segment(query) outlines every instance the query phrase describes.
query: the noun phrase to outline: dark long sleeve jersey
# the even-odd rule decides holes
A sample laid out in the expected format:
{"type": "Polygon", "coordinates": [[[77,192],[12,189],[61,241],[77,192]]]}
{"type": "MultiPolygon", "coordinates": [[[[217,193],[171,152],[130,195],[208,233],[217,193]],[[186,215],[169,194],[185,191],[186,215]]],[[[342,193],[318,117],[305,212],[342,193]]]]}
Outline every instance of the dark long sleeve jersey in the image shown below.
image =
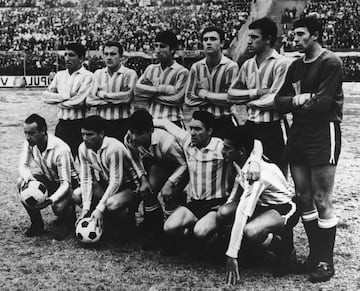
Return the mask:
{"type": "Polygon", "coordinates": [[[342,64],[340,58],[330,51],[324,50],[317,59],[311,62],[304,61],[304,57],[295,60],[290,66],[284,83],[282,87],[275,97],[275,106],[280,113],[287,113],[292,112],[294,122],[299,123],[327,122],[331,121],[338,122],[342,122],[342,111],[344,99],[343,95],[342,84],[343,77],[342,64]],[[295,108],[292,103],[292,99],[297,94],[311,93],[312,97],[310,101],[301,107],[295,108]]]}

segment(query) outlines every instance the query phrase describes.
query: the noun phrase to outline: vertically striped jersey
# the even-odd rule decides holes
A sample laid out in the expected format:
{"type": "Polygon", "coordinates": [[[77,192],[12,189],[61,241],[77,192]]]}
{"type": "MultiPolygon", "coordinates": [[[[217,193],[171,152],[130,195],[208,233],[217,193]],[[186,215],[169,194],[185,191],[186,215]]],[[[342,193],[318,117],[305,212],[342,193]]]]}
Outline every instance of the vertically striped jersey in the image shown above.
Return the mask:
{"type": "Polygon", "coordinates": [[[218,117],[223,115],[227,115],[231,113],[231,105],[227,103],[227,91],[230,86],[235,80],[238,73],[238,67],[237,63],[224,56],[222,56],[220,63],[210,72],[205,58],[193,64],[190,70],[190,74],[185,96],[185,101],[187,105],[193,107],[197,106],[201,110],[206,110],[218,117]],[[199,93],[202,89],[208,92],[206,98],[199,96],[199,93]]]}
{"type": "Polygon", "coordinates": [[[44,102],[51,104],[58,104],[58,119],[71,120],[81,119],[86,117],[86,113],[85,100],[92,92],[94,84],[94,74],[82,67],[70,75],[68,70],[64,70],[57,72],[53,80],[44,94],[43,93],[44,102]]]}
{"type": "Polygon", "coordinates": [[[118,192],[119,188],[123,185],[124,181],[129,180],[136,181],[137,177],[133,169],[132,170],[129,154],[126,148],[121,142],[114,138],[108,137],[104,137],[103,142],[100,149],[96,152],[87,148],[83,142],[79,147],[80,172],[81,188],[83,203],[83,208],[89,210],[91,203],[92,195],[91,190],[93,181],[99,181],[103,180],[107,182],[108,186],[97,207],[101,211],[105,210],[107,199],[118,192]]]}
{"type": "MultiPolygon", "coordinates": [[[[186,159],[183,150],[179,144],[175,139],[173,135],[162,129],[155,128],[151,136],[151,145],[147,150],[143,147],[136,147],[136,152],[132,151],[132,158],[136,164],[139,168],[137,171],[139,174],[139,170],[143,174],[146,172],[143,161],[144,159],[148,160],[152,164],[157,164],[162,163],[168,165],[173,165],[175,169],[173,173],[168,173],[170,174],[168,180],[170,182],[174,185],[177,185],[186,180],[188,172],[187,167],[186,159]]],[[[131,144],[130,135],[126,135],[125,139],[125,143],[128,148],[133,148],[135,147],[131,144]]]]}
{"type": "Polygon", "coordinates": [[[37,146],[30,146],[26,140],[25,142],[20,156],[19,171],[21,176],[22,171],[29,171],[32,160],[36,165],[47,178],[48,180],[61,183],[63,182],[67,182],[71,185],[72,180],[79,180],[78,174],[75,168],[71,151],[68,145],[60,139],[48,133],[47,147],[42,153],[37,146]]]}
{"type": "Polygon", "coordinates": [[[227,188],[228,190],[227,184],[228,180],[226,177],[226,165],[222,154],[223,142],[221,139],[213,137],[208,145],[203,148],[198,148],[192,144],[189,138],[184,144],[185,153],[187,160],[190,180],[191,192],[191,198],[198,200],[210,200],[210,199],[226,197],[228,195],[227,188]]]}
{"type": "Polygon", "coordinates": [[[131,113],[131,102],[133,98],[134,89],[137,79],[137,75],[135,71],[126,67],[122,66],[111,76],[107,68],[96,70],[94,74],[96,83],[94,95],[88,99],[87,104],[89,105],[96,104],[96,114],[107,120],[111,120],[124,119],[129,117],[131,113]]]}
{"type": "Polygon", "coordinates": [[[256,123],[265,122],[270,122],[278,120],[282,117],[274,108],[274,99],[276,94],[280,89],[284,82],[288,66],[290,65],[290,60],[287,58],[280,55],[274,50],[273,50],[272,54],[258,66],[256,56],[245,61],[241,67],[237,79],[232,85],[228,92],[230,98],[233,99],[243,100],[245,105],[247,103],[248,119],[256,123]],[[258,97],[257,96],[257,89],[269,89],[269,93],[258,97]]]}
{"type": "Polygon", "coordinates": [[[173,121],[179,121],[184,119],[183,112],[183,105],[185,93],[185,89],[188,78],[189,72],[186,68],[174,61],[172,65],[163,70],[160,64],[152,64],[147,67],[145,71],[136,84],[135,92],[136,96],[141,98],[150,99],[150,112],[154,118],[163,119],[167,119],[173,121]],[[141,84],[144,79],[147,79],[151,81],[152,85],[141,84]]]}

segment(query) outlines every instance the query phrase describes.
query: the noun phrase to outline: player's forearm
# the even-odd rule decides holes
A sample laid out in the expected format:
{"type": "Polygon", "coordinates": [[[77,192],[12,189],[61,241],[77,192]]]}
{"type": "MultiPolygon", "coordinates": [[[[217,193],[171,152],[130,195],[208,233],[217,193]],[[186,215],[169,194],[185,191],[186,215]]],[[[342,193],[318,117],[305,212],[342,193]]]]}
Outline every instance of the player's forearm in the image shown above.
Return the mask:
{"type": "Polygon", "coordinates": [[[45,91],[42,96],[43,102],[50,104],[55,104],[62,103],[62,102],[70,99],[70,96],[66,96],[62,94],[58,93],[48,92],[50,91],[45,91]]]}
{"type": "Polygon", "coordinates": [[[205,105],[209,104],[208,103],[205,99],[200,97],[193,92],[190,92],[185,95],[185,104],[190,107],[200,106],[205,105]]]}
{"type": "Polygon", "coordinates": [[[267,109],[271,109],[275,107],[274,101],[275,97],[276,94],[272,93],[274,94],[268,94],[264,95],[258,99],[250,102],[248,104],[249,107],[256,107],[260,109],[266,110],[267,109]]]}
{"type": "Polygon", "coordinates": [[[50,198],[52,201],[54,203],[58,201],[66,195],[70,195],[70,191],[69,193],[70,187],[70,182],[66,181],[62,181],[64,182],[61,182],[59,187],[53,194],[50,198]]]}
{"type": "Polygon", "coordinates": [[[257,94],[257,89],[237,89],[231,88],[228,90],[227,97],[228,101],[233,104],[238,104],[240,105],[245,104],[250,101],[253,100],[254,100],[258,97],[257,94]]]}
{"type": "Polygon", "coordinates": [[[128,91],[124,91],[116,92],[106,93],[104,97],[105,100],[112,104],[126,104],[130,102],[133,96],[133,90],[126,90],[128,91]]]}
{"type": "Polygon", "coordinates": [[[232,226],[231,236],[227,251],[226,250],[226,255],[233,258],[237,258],[238,257],[238,253],[240,249],[242,241],[244,230],[247,220],[247,216],[243,213],[239,207],[238,207],[236,211],[235,220],[233,227],[232,226]]]}
{"type": "Polygon", "coordinates": [[[282,95],[282,93],[280,91],[275,97],[274,101],[275,107],[279,113],[284,114],[294,111],[293,100],[294,95],[282,95]]]}
{"type": "Polygon", "coordinates": [[[168,179],[168,181],[175,185],[177,185],[187,180],[188,180],[188,169],[186,163],[178,167],[174,172],[168,179]]]}
{"type": "Polygon", "coordinates": [[[158,87],[142,84],[139,82],[138,82],[135,87],[135,95],[144,98],[153,98],[159,94],[159,92],[158,87]]]}
{"type": "Polygon", "coordinates": [[[92,194],[92,180],[83,180],[81,177],[81,182],[80,186],[81,190],[82,206],[82,209],[85,210],[89,211],[91,206],[92,194]]]}
{"type": "Polygon", "coordinates": [[[96,207],[99,211],[103,213],[105,211],[107,203],[107,200],[111,197],[116,194],[120,186],[120,180],[114,180],[116,179],[108,181],[110,182],[106,190],[105,191],[103,196],[96,207]]]}

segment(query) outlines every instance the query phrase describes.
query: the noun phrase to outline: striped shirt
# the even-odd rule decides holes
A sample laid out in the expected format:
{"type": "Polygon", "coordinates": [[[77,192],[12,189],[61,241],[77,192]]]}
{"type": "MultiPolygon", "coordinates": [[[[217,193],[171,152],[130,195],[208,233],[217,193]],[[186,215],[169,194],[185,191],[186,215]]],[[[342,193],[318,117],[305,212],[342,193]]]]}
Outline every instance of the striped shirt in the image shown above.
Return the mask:
{"type": "Polygon", "coordinates": [[[284,82],[288,68],[290,64],[290,59],[279,55],[274,49],[271,55],[261,63],[259,68],[256,60],[256,56],[247,60],[240,69],[239,74],[236,80],[229,89],[228,94],[229,100],[236,100],[235,104],[247,104],[248,119],[256,123],[265,122],[272,122],[280,119],[283,117],[274,109],[274,98],[284,82]],[[257,96],[257,89],[269,89],[269,93],[261,96],[257,96]]]}
{"type": "Polygon", "coordinates": [[[106,203],[107,199],[117,193],[125,181],[131,179],[136,182],[137,177],[131,168],[131,163],[129,154],[126,148],[121,142],[114,138],[104,137],[101,147],[96,153],[86,147],[84,142],[79,147],[80,172],[81,184],[81,188],[83,204],[83,208],[89,210],[90,208],[92,196],[92,182],[104,180],[109,184],[97,207],[100,211],[104,211],[106,207],[106,203]]]}
{"type": "Polygon", "coordinates": [[[48,88],[43,94],[44,102],[51,104],[57,104],[59,109],[58,112],[58,118],[64,120],[71,120],[82,119],[86,117],[86,113],[85,100],[92,92],[94,84],[94,74],[82,67],[70,75],[68,70],[59,71],[55,76],[48,88]]]}
{"type": "Polygon", "coordinates": [[[227,101],[227,91],[230,86],[235,80],[238,73],[238,67],[237,63],[224,56],[222,56],[220,63],[210,72],[206,62],[206,58],[203,59],[193,64],[190,70],[190,74],[185,96],[185,101],[187,105],[193,107],[197,106],[201,110],[206,110],[218,117],[225,115],[229,115],[231,112],[231,106],[227,101]],[[206,91],[206,98],[199,96],[199,91],[202,89],[206,91]]]}
{"type": "MultiPolygon", "coordinates": [[[[292,206],[286,218],[294,214],[296,208],[294,203],[292,201],[293,195],[284,176],[279,168],[274,164],[263,161],[260,161],[261,175],[260,179],[250,185],[245,174],[250,161],[247,161],[242,169],[236,164],[234,164],[239,174],[238,174],[233,190],[240,185],[244,190],[241,196],[240,201],[237,207],[234,224],[232,229],[230,241],[226,255],[237,259],[238,252],[240,248],[244,230],[248,217],[252,216],[257,205],[263,206],[267,206],[290,203],[292,206]]],[[[233,192],[229,195],[233,197],[233,192]]]]}
{"type": "Polygon", "coordinates": [[[129,117],[131,113],[131,102],[133,98],[134,89],[137,79],[137,75],[135,71],[126,67],[122,66],[111,76],[107,68],[100,69],[95,71],[95,81],[94,92],[91,97],[86,100],[87,105],[96,106],[96,114],[107,120],[111,120],[124,119],[129,117]]]}
{"type": "MultiPolygon", "coordinates": [[[[171,134],[164,130],[155,128],[152,134],[151,139],[151,144],[148,150],[143,147],[136,147],[136,153],[132,152],[132,157],[138,167],[142,173],[146,173],[143,161],[145,159],[152,161],[155,163],[164,163],[167,165],[175,165],[177,166],[175,170],[167,180],[176,186],[182,182],[186,179],[188,174],[187,167],[186,159],[183,150],[179,144],[171,134]]],[[[130,134],[125,137],[125,142],[127,146],[131,146],[130,134]]]]}
{"type": "Polygon", "coordinates": [[[19,170],[20,176],[26,171],[30,171],[31,162],[34,162],[41,171],[50,181],[54,181],[61,184],[67,182],[71,185],[73,180],[79,181],[78,173],[75,168],[71,151],[68,145],[60,139],[48,133],[47,137],[48,137],[46,149],[41,153],[37,146],[30,146],[26,140],[24,143],[23,149],[20,156],[19,170]]]}
{"type": "Polygon", "coordinates": [[[184,119],[182,106],[184,101],[185,92],[187,80],[188,80],[189,72],[186,68],[174,61],[172,65],[163,70],[160,64],[152,64],[147,67],[145,71],[136,84],[135,93],[136,96],[141,98],[150,99],[150,112],[154,118],[163,119],[167,119],[173,121],[178,121],[184,119]],[[145,78],[151,81],[153,85],[140,84],[145,78]],[[160,89],[166,87],[166,92],[160,89]],[[160,85],[167,85],[165,86],[159,86],[160,85]]]}

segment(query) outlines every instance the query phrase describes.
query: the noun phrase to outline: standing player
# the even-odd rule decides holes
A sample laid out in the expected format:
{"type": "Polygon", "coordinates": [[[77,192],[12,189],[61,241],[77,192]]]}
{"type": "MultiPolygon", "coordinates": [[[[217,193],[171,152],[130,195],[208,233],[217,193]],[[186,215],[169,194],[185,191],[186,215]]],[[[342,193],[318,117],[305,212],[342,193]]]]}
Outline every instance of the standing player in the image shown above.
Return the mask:
{"type": "Polygon", "coordinates": [[[233,220],[233,215],[236,213],[231,235],[229,246],[227,253],[227,283],[235,283],[239,278],[239,272],[237,259],[242,240],[243,233],[251,243],[267,247],[277,252],[279,256],[279,263],[274,274],[283,274],[289,266],[291,256],[294,252],[293,245],[281,239],[277,235],[283,236],[283,232],[288,228],[293,228],[296,217],[295,212],[296,208],[295,204],[292,200],[293,195],[282,172],[275,164],[263,159],[260,161],[261,171],[261,176],[259,180],[252,183],[246,180],[247,169],[249,164],[248,160],[250,152],[254,143],[250,127],[246,125],[237,128],[235,132],[228,130],[224,140],[223,154],[226,161],[233,164],[236,169],[238,174],[235,180],[235,183],[229,198],[226,204],[220,207],[217,216],[218,223],[224,225],[233,220]]]}
{"type": "Polygon", "coordinates": [[[163,228],[164,215],[157,197],[161,194],[165,207],[165,211],[166,217],[169,217],[184,199],[183,191],[188,182],[188,173],[186,161],[184,153],[181,147],[176,141],[173,135],[162,129],[156,128],[154,130],[152,116],[146,110],[137,110],[130,118],[130,130],[126,138],[127,145],[132,151],[132,156],[143,174],[141,178],[140,194],[144,197],[144,224],[145,228],[151,235],[148,241],[145,241],[142,246],[143,250],[148,250],[156,248],[160,245],[159,242],[163,228]]]}
{"type": "Polygon", "coordinates": [[[137,75],[135,71],[126,67],[120,63],[123,53],[123,47],[117,42],[107,42],[104,46],[103,52],[106,65],[106,68],[100,69],[94,72],[96,82],[96,86],[94,86],[94,93],[86,101],[87,105],[96,106],[96,114],[102,117],[106,123],[106,135],[110,137],[114,137],[122,141],[128,129],[128,118],[131,113],[131,104],[133,97],[134,88],[137,80],[137,75]]]}
{"type": "Polygon", "coordinates": [[[55,135],[60,138],[68,144],[74,157],[77,155],[78,146],[81,144],[80,124],[86,113],[85,101],[92,91],[94,83],[94,75],[82,66],[82,62],[84,61],[86,50],[84,46],[78,43],[70,43],[66,45],[65,58],[66,69],[58,72],[49,86],[46,92],[43,93],[44,102],[58,105],[58,116],[59,120],[55,130],[55,135]]]}
{"type": "Polygon", "coordinates": [[[228,89],[235,79],[238,73],[238,64],[223,55],[222,50],[224,42],[224,32],[220,27],[211,26],[204,29],[201,35],[201,38],[205,52],[205,58],[193,64],[190,70],[190,74],[185,97],[186,104],[191,107],[197,107],[201,110],[206,110],[212,113],[216,119],[213,136],[222,136],[223,130],[227,126],[234,124],[237,125],[237,122],[231,114],[231,105],[228,101],[227,94],[228,89]]]}
{"type": "Polygon", "coordinates": [[[311,273],[308,279],[312,282],[327,281],[334,275],[333,254],[337,222],[332,203],[332,196],[336,167],[340,153],[341,141],[340,124],[342,120],[343,95],[342,88],[342,63],[338,57],[321,46],[322,32],[321,24],[314,18],[307,17],[294,22],[295,42],[300,52],[305,52],[304,56],[294,61],[289,68],[284,85],[275,97],[275,104],[280,113],[293,112],[293,123],[290,129],[286,151],[299,202],[299,207],[302,212],[302,220],[309,241],[310,253],[308,258],[307,271],[311,273]]]}
{"type": "Polygon", "coordinates": [[[237,80],[231,87],[228,92],[228,101],[234,104],[247,104],[248,118],[247,124],[251,129],[253,136],[261,141],[264,149],[264,153],[267,157],[278,165],[286,176],[288,164],[284,159],[283,154],[287,136],[283,116],[277,112],[274,106],[274,101],[275,95],[280,89],[284,81],[289,63],[286,58],[278,54],[274,48],[277,35],[277,28],[275,23],[268,18],[263,18],[252,22],[249,26],[249,36],[248,45],[250,52],[255,53],[255,56],[246,61],[241,68],[237,80]]]}
{"type": "Polygon", "coordinates": [[[19,170],[20,178],[18,182],[18,191],[31,180],[37,180],[43,183],[48,191],[49,197],[35,209],[29,207],[23,204],[29,214],[31,221],[31,226],[24,234],[30,237],[42,234],[44,230],[44,224],[39,210],[47,206],[51,205],[54,212],[58,217],[59,230],[54,230],[54,238],[59,239],[65,238],[73,227],[75,222],[75,218],[74,205],[72,201],[72,190],[78,187],[78,176],[74,166],[73,160],[69,146],[59,138],[47,133],[47,127],[45,119],[36,114],[32,114],[25,120],[24,131],[26,139],[20,158],[19,170]],[[31,162],[35,162],[37,169],[35,171],[31,169],[31,162]]]}
{"type": "Polygon", "coordinates": [[[81,197],[73,195],[77,204],[82,204],[82,211],[78,220],[88,216],[94,219],[101,225],[103,225],[105,212],[109,213],[117,220],[122,218],[123,229],[134,230],[128,227],[135,227],[134,213],[136,209],[138,201],[135,191],[137,184],[137,175],[132,171],[131,164],[128,152],[124,145],[117,139],[105,136],[104,131],[105,127],[103,119],[98,116],[90,116],[83,120],[81,127],[81,134],[84,142],[79,147],[80,172],[81,188],[81,197]]]}
{"type": "Polygon", "coordinates": [[[150,104],[150,112],[153,117],[159,119],[167,119],[173,122],[179,126],[184,127],[183,121],[184,119],[182,106],[183,106],[185,91],[185,87],[188,77],[189,72],[186,68],[179,64],[173,59],[178,45],[178,41],[175,34],[170,31],[162,31],[155,36],[155,48],[156,56],[159,61],[159,64],[152,64],[147,67],[145,71],[136,84],[135,92],[136,98],[146,99],[150,104]]]}

